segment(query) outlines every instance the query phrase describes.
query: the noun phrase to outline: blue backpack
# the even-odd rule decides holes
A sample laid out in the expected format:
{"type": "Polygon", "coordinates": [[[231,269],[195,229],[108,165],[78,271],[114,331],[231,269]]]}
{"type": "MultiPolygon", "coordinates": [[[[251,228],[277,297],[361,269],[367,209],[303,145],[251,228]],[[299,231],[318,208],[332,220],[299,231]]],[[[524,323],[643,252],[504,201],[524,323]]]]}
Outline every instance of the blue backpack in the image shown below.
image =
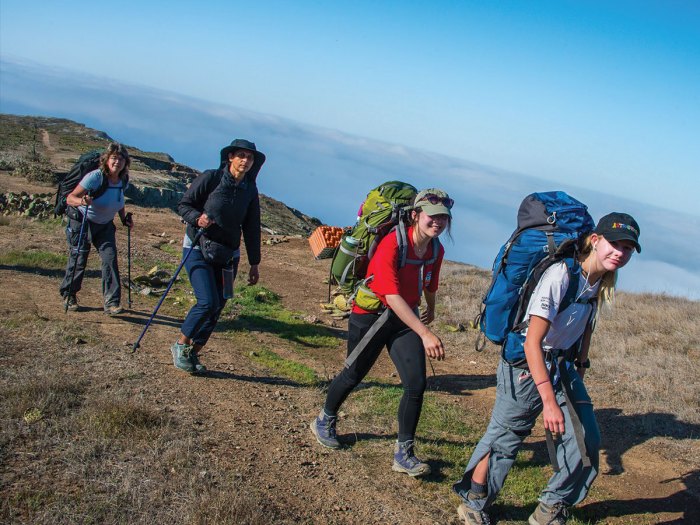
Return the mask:
{"type": "MultiPolygon", "coordinates": [[[[513,364],[524,362],[524,338],[520,333],[528,324],[523,318],[533,291],[546,269],[557,262],[564,261],[569,269],[570,283],[564,298],[560,305],[560,310],[564,310],[574,301],[581,269],[577,260],[579,239],[594,229],[594,222],[587,210],[587,206],[564,192],[556,191],[529,194],[522,202],[518,211],[517,228],[500,250],[493,264],[492,281],[483,299],[483,305],[475,321],[484,337],[501,346],[504,359],[513,364]]],[[[482,350],[486,341],[477,341],[477,350],[482,350]]]]}

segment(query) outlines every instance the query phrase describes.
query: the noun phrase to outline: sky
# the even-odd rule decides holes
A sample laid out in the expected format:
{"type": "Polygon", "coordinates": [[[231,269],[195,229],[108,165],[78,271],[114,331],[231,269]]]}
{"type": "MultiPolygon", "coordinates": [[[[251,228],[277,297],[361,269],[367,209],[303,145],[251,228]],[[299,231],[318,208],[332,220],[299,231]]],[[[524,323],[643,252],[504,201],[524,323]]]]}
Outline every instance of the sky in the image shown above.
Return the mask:
{"type": "Polygon", "coordinates": [[[416,2],[411,0],[334,2],[310,1],[165,1],[102,3],[88,1],[42,2],[31,0],[2,0],[0,7],[0,53],[7,58],[18,58],[157,88],[361,136],[440,153],[554,181],[576,181],[578,185],[697,215],[700,181],[700,4],[696,1],[450,1],[416,2]]]}
{"type": "Polygon", "coordinates": [[[629,264],[619,279],[622,290],[664,292],[700,300],[700,209],[698,205],[699,141],[700,9],[684,2],[537,2],[458,2],[353,4],[342,9],[319,2],[257,2],[253,10],[237,2],[119,3],[119,9],[83,2],[48,3],[2,0],[0,7],[0,112],[71,118],[142,149],[168,152],[178,161],[200,169],[215,167],[219,149],[237,136],[254,140],[269,157],[258,182],[262,192],[331,224],[347,225],[369,188],[396,177],[422,187],[440,184],[455,198],[453,241],[446,244],[448,259],[489,267],[500,245],[512,231],[518,203],[528,192],[564,189],[588,204],[594,218],[613,210],[631,212],[641,224],[643,253],[629,264]]]}

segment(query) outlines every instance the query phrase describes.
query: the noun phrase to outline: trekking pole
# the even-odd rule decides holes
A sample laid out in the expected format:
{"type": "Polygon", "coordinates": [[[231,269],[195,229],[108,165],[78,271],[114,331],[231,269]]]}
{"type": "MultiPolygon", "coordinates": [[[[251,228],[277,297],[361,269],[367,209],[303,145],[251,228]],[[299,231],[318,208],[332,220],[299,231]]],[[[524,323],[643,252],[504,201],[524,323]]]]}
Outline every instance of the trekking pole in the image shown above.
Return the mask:
{"type": "MultiPolygon", "coordinates": [[[[132,305],[131,292],[131,232],[131,227],[127,226],[127,270],[128,292],[128,307],[130,310],[132,305]]],[[[126,214],[125,219],[127,225],[132,222],[131,221],[133,214],[130,212],[126,214]]]]}
{"type": "Polygon", "coordinates": [[[167,287],[156,306],[139,337],[132,347],[131,353],[134,353],[139,348],[140,343],[151,324],[154,318],[165,299],[186,261],[194,248],[197,246],[199,239],[204,232],[204,228],[199,228],[196,232],[190,248],[185,254],[180,264],[176,270],[167,287]]]}
{"type": "Polygon", "coordinates": [[[73,266],[69,288],[68,293],[68,298],[65,302],[64,309],[64,313],[67,313],[69,304],[70,298],[73,294],[73,287],[76,270],[82,247],[83,235],[85,231],[85,227],[87,220],[89,205],[87,205],[83,214],[77,247],[75,254],[75,261],[73,266]]]}

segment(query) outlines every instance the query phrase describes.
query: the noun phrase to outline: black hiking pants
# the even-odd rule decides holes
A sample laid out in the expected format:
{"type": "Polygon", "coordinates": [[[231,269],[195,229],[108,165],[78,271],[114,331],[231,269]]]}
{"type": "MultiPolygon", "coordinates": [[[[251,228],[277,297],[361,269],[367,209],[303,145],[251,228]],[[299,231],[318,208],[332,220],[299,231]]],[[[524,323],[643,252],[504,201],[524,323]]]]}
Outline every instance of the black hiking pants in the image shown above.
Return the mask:
{"type": "MultiPolygon", "coordinates": [[[[390,312],[389,318],[350,367],[346,367],[334,378],[329,387],[324,408],[328,415],[335,416],[341,405],[358,384],[363,380],[374,364],[385,346],[399,374],[403,388],[403,393],[398,410],[398,441],[413,440],[421,411],[426,382],[426,362],[425,353],[421,338],[401,321],[394,313],[390,312]]],[[[347,352],[348,356],[365,334],[379,317],[379,314],[360,314],[352,313],[349,319],[349,327],[347,352]]]]}

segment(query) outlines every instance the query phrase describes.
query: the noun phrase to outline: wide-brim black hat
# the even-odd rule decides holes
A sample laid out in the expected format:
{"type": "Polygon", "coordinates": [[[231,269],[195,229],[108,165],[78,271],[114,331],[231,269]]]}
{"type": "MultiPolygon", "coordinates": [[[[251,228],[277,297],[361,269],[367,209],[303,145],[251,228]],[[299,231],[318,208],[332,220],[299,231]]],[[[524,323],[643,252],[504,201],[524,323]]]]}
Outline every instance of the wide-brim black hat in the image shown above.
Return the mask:
{"type": "Polygon", "coordinates": [[[228,146],[224,147],[221,151],[221,164],[228,163],[228,154],[240,149],[251,151],[254,155],[254,166],[258,172],[267,158],[263,153],[257,150],[255,143],[244,139],[236,139],[228,146]]]}

